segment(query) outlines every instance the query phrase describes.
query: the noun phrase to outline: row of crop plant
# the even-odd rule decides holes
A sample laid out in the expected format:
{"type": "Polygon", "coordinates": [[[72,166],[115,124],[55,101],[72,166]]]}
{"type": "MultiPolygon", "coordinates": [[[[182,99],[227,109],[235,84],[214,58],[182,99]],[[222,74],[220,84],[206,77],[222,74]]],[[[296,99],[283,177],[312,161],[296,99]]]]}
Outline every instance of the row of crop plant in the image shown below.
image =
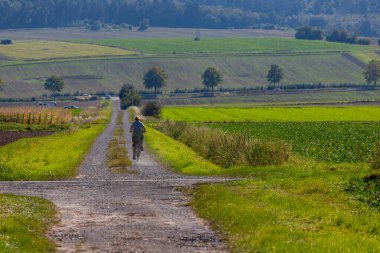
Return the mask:
{"type": "Polygon", "coordinates": [[[26,124],[58,124],[67,123],[71,122],[73,118],[71,110],[67,110],[60,108],[45,108],[23,107],[19,107],[15,108],[0,108],[0,122],[6,122],[26,124]]]}

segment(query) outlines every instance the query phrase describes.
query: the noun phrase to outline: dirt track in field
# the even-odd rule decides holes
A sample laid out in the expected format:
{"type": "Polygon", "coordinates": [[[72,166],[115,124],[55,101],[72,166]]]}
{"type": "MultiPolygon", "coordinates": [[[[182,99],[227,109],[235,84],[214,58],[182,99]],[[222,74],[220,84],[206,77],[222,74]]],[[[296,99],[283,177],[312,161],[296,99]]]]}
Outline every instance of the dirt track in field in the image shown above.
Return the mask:
{"type": "Polygon", "coordinates": [[[52,134],[55,132],[47,131],[36,131],[30,132],[10,131],[0,131],[0,146],[2,146],[18,140],[24,138],[29,138],[36,137],[47,136],[52,134]]]}
{"type": "MultiPolygon", "coordinates": [[[[136,174],[114,174],[105,166],[107,144],[111,139],[115,127],[116,113],[114,113],[111,122],[102,135],[98,138],[89,154],[81,167],[77,178],[67,181],[43,182],[0,182],[0,192],[37,196],[51,200],[58,208],[62,221],[50,231],[50,236],[57,244],[58,252],[228,252],[226,246],[204,221],[196,217],[188,205],[189,199],[177,188],[190,187],[197,183],[225,181],[223,179],[180,176],[169,171],[152,159],[150,155],[144,151],[140,162],[132,167],[136,174]]],[[[125,130],[130,124],[125,120],[125,130]]],[[[118,110],[115,102],[114,112],[118,110]]],[[[132,146],[128,145],[130,151],[132,146]]]]}

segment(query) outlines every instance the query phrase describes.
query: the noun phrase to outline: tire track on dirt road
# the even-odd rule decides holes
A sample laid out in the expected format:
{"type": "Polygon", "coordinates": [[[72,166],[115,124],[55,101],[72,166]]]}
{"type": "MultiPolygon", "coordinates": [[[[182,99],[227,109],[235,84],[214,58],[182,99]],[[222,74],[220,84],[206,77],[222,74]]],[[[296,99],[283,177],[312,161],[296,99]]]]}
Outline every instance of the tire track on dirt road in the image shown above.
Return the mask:
{"type": "MultiPolygon", "coordinates": [[[[198,177],[190,177],[174,174],[152,159],[150,155],[144,152],[139,163],[132,166],[137,174],[114,174],[105,166],[107,147],[115,128],[116,117],[119,103],[115,101],[113,115],[109,124],[106,129],[97,139],[81,167],[77,178],[68,181],[46,182],[0,182],[0,192],[36,196],[48,199],[57,206],[61,219],[60,223],[52,228],[49,236],[57,243],[57,252],[228,252],[227,247],[222,241],[207,225],[204,221],[195,216],[191,209],[187,204],[189,200],[184,194],[178,191],[178,187],[189,187],[198,183],[223,181],[223,179],[198,177]]],[[[130,136],[128,131],[127,138],[129,154],[131,154],[130,136]]],[[[124,124],[126,131],[129,126],[128,117],[124,117],[124,124]]]]}

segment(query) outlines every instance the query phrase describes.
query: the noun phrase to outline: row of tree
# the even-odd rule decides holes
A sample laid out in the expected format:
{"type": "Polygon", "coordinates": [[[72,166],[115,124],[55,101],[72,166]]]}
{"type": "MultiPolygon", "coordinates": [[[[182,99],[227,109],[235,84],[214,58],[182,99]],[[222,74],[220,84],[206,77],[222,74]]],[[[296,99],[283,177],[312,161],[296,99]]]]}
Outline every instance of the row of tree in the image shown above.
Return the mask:
{"type": "MultiPolygon", "coordinates": [[[[179,27],[193,27],[224,28],[228,27],[243,28],[251,27],[260,24],[276,24],[282,26],[298,27],[305,24],[305,17],[309,17],[311,23],[324,25],[340,15],[361,15],[376,14],[380,12],[380,2],[371,0],[274,0],[153,0],[27,0],[0,0],[0,28],[55,27],[78,25],[86,23],[95,24],[95,29],[99,25],[96,21],[112,24],[132,24],[136,26],[144,19],[149,19],[152,26],[179,27]],[[321,16],[334,17],[327,19],[321,18],[321,16]]],[[[345,24],[353,21],[341,19],[345,24]]]]}
{"type": "MultiPolygon", "coordinates": [[[[356,33],[350,33],[348,32],[343,29],[333,29],[333,30],[329,32],[326,36],[326,41],[333,42],[346,43],[353,44],[370,45],[372,42],[368,39],[360,39],[358,38],[356,33]]],[[[295,37],[296,39],[311,40],[323,40],[324,38],[324,32],[321,30],[316,28],[308,27],[302,27],[296,30],[295,37]]]]}
{"type": "MultiPolygon", "coordinates": [[[[146,89],[154,89],[155,94],[157,94],[159,89],[161,89],[167,85],[168,79],[168,75],[164,69],[157,66],[153,66],[143,75],[143,83],[146,89]]],[[[139,104],[141,99],[136,89],[130,84],[128,84],[123,86],[119,94],[121,101],[121,107],[125,109],[132,104],[139,104]]],[[[223,74],[217,69],[213,67],[209,67],[204,72],[201,77],[203,83],[213,94],[214,88],[223,82],[223,74]]],[[[378,81],[380,78],[380,61],[376,60],[371,60],[363,72],[363,74],[367,84],[372,84],[376,86],[378,81]]],[[[54,75],[45,80],[44,87],[45,89],[50,91],[52,96],[55,97],[60,92],[61,92],[65,85],[64,79],[54,75]]],[[[272,64],[266,76],[268,82],[272,84],[272,88],[276,88],[276,84],[280,82],[284,77],[284,72],[282,68],[276,64],[272,64]]],[[[1,78],[0,81],[0,92],[5,84],[1,78]]]]}

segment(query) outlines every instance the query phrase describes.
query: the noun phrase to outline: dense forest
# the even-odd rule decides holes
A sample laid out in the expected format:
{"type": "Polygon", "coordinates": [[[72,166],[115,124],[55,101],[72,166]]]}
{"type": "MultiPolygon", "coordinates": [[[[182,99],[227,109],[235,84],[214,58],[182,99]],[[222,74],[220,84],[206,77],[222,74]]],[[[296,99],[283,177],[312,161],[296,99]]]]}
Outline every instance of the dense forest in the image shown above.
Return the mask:
{"type": "Polygon", "coordinates": [[[380,0],[235,0],[0,0],[0,28],[60,27],[82,25],[99,21],[109,24],[128,24],[137,25],[144,19],[149,19],[151,26],[215,28],[245,28],[258,27],[270,29],[277,27],[298,27],[308,25],[323,28],[330,28],[340,27],[367,35],[374,35],[380,31],[379,22],[380,0]]]}

